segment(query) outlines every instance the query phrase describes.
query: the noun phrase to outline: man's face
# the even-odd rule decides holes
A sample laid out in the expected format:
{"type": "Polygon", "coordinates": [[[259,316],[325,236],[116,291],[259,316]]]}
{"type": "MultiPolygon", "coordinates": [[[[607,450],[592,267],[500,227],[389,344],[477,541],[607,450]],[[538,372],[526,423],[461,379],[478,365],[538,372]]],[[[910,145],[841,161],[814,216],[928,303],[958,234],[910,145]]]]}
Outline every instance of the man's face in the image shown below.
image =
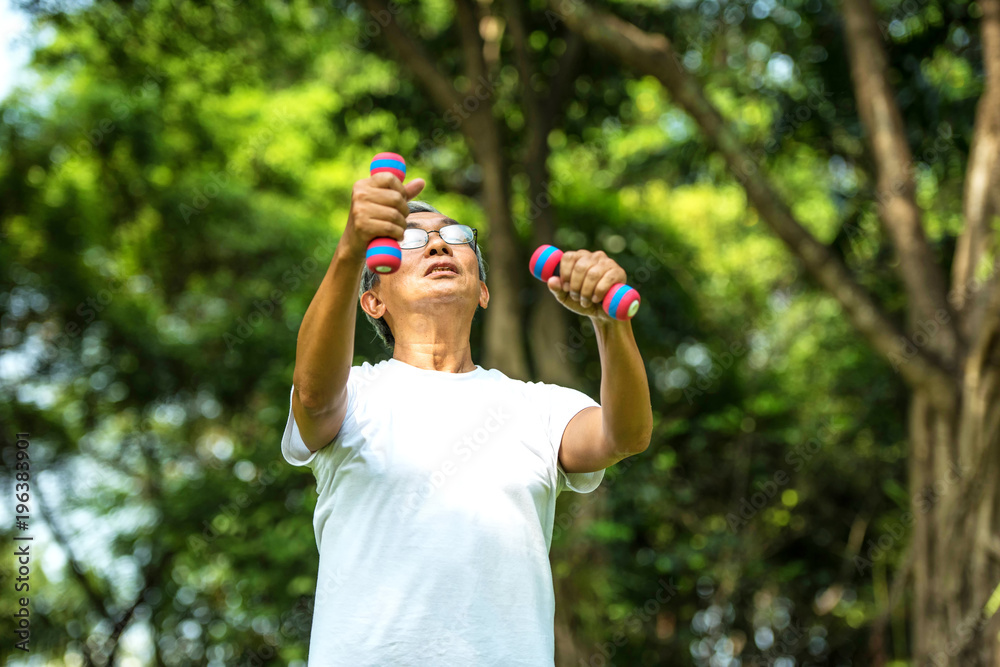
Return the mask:
{"type": "MultiPolygon", "coordinates": [[[[417,311],[443,303],[453,303],[459,306],[457,315],[466,305],[473,314],[477,303],[485,308],[489,297],[485,285],[479,279],[479,273],[475,250],[470,244],[449,244],[437,233],[429,233],[428,243],[423,247],[415,249],[403,249],[401,265],[395,273],[380,276],[380,283],[374,289],[388,312],[387,319],[392,327],[392,314],[408,311],[417,311]]],[[[449,224],[455,224],[454,220],[435,212],[410,213],[407,219],[407,226],[434,232],[449,224]]]]}

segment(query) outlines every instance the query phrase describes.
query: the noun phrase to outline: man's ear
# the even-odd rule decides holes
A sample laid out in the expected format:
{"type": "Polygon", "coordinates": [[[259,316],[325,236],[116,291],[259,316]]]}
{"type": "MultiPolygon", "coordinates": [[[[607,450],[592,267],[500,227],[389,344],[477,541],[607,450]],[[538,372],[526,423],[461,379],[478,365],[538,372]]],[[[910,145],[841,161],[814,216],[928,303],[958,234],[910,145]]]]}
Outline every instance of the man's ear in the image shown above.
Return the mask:
{"type": "Polygon", "coordinates": [[[488,289],[485,282],[480,281],[480,293],[479,304],[482,308],[486,309],[488,304],[489,298],[489,294],[488,289]]]}
{"type": "Polygon", "coordinates": [[[376,320],[382,317],[386,311],[386,307],[383,301],[370,289],[361,295],[360,301],[362,310],[376,320]]]}

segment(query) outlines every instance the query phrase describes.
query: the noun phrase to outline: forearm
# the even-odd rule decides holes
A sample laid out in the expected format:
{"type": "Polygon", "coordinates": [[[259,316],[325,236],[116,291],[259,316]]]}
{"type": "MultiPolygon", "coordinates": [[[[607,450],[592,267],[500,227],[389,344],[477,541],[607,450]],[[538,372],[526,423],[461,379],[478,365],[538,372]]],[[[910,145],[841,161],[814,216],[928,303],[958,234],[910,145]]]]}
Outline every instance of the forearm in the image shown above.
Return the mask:
{"type": "Polygon", "coordinates": [[[593,320],[602,367],[601,400],[604,433],[606,438],[616,451],[641,451],[648,447],[651,436],[653,422],[649,386],[642,358],[635,341],[630,321],[613,321],[593,320]]]}
{"type": "Polygon", "coordinates": [[[346,249],[342,242],[337,248],[326,273],[304,316],[298,333],[293,381],[301,405],[311,411],[323,411],[333,407],[345,389],[353,358],[353,354],[358,290],[360,285],[364,259],[346,249]]]}

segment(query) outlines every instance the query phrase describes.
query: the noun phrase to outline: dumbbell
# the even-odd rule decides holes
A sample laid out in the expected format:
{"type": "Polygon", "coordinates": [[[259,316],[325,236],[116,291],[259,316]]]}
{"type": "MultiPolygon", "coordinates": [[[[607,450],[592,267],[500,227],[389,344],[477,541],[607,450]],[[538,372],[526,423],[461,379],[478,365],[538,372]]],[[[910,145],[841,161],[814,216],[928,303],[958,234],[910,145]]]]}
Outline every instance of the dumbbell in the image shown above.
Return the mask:
{"type": "MultiPolygon", "coordinates": [[[[396,240],[390,237],[377,237],[370,242],[366,254],[366,265],[370,270],[384,274],[394,273],[399,267],[402,257],[400,246],[396,240]]],[[[377,173],[386,172],[393,174],[402,182],[405,180],[406,170],[405,160],[400,155],[389,152],[375,154],[371,162],[369,175],[373,176],[377,173]]]]}
{"type": "MultiPolygon", "coordinates": [[[[607,314],[617,320],[627,320],[632,318],[638,310],[640,303],[640,295],[635,289],[624,283],[617,283],[612,286],[603,299],[602,306],[607,314]]],[[[551,276],[560,276],[560,263],[564,252],[550,245],[542,245],[537,248],[529,262],[529,270],[538,279],[546,283],[551,276]]]]}

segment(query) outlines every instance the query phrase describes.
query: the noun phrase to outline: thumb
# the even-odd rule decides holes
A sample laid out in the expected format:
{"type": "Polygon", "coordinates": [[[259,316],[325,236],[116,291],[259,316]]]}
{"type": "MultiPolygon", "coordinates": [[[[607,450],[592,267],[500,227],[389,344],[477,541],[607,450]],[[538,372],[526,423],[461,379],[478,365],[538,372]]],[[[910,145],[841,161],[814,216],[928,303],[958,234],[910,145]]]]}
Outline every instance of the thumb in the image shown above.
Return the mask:
{"type": "Polygon", "coordinates": [[[405,184],[404,188],[406,195],[406,200],[409,201],[415,197],[424,189],[426,182],[421,178],[417,178],[405,184]]]}

